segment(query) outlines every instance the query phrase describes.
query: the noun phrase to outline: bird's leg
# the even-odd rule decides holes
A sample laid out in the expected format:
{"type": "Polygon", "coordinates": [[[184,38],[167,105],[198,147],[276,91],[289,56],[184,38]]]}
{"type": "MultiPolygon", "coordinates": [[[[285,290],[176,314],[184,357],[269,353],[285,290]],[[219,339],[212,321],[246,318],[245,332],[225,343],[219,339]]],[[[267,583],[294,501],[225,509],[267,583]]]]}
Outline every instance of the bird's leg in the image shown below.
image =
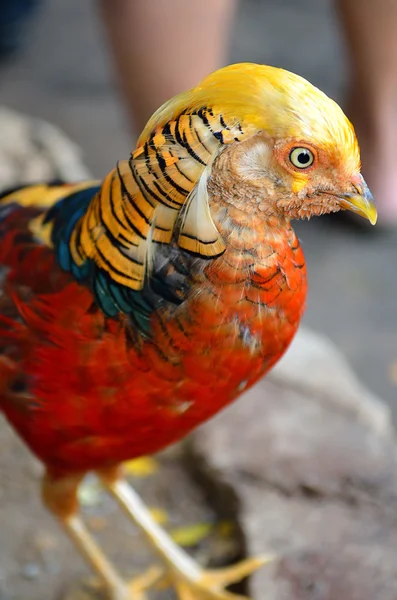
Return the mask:
{"type": "Polygon", "coordinates": [[[100,578],[105,588],[109,600],[144,600],[148,597],[143,592],[152,586],[160,577],[162,573],[160,569],[153,568],[143,575],[130,583],[125,583],[89,532],[78,513],[77,491],[84,474],[60,477],[52,477],[48,472],[43,481],[42,490],[43,500],[47,508],[55,515],[79,550],[100,578]]]}
{"type": "Polygon", "coordinates": [[[236,600],[241,597],[224,590],[228,585],[240,581],[257,569],[271,560],[271,558],[261,557],[248,559],[236,565],[218,570],[203,570],[192,558],[173,542],[167,534],[153,519],[141,499],[121,476],[120,470],[114,469],[99,472],[100,478],[107,489],[115,498],[127,514],[144,533],[149,542],[161,559],[166,568],[166,579],[176,590],[180,600],[236,600]]]}

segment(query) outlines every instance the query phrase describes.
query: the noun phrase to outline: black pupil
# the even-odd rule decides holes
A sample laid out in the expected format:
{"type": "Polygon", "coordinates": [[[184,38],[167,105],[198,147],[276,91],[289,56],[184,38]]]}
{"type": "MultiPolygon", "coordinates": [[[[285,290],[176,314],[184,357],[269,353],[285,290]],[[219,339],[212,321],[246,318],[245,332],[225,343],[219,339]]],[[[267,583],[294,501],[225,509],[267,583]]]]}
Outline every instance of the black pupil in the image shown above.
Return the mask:
{"type": "Polygon", "coordinates": [[[306,165],[310,162],[311,158],[309,153],[307,150],[303,150],[299,153],[298,158],[298,162],[302,165],[306,165]]]}

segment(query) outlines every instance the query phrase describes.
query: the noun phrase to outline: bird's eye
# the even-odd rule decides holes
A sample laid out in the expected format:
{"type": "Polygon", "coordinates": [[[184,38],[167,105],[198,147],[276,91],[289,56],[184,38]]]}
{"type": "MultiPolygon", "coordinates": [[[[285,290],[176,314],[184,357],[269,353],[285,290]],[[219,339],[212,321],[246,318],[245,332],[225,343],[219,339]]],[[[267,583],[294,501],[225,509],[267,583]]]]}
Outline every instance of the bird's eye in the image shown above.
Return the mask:
{"type": "Polygon", "coordinates": [[[292,149],[289,155],[289,159],[293,165],[297,168],[301,169],[305,169],[309,167],[313,164],[314,160],[314,156],[311,150],[303,147],[297,147],[292,149]]]}

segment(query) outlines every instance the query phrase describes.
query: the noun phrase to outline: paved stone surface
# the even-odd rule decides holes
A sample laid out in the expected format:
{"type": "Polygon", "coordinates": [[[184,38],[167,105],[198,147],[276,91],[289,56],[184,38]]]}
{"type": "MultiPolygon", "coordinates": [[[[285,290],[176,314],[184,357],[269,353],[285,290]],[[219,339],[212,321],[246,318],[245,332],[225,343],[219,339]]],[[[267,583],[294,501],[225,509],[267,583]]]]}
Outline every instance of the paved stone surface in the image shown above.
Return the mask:
{"type": "Polygon", "coordinates": [[[324,340],[302,331],[296,344],[278,368],[238,402],[193,434],[188,446],[187,462],[193,475],[207,493],[207,498],[222,518],[228,516],[231,507],[244,534],[248,553],[253,554],[268,552],[281,556],[273,565],[258,572],[253,579],[251,589],[254,598],[272,600],[391,600],[397,597],[397,568],[394,558],[397,550],[396,517],[397,500],[396,449],[390,420],[384,406],[357,383],[347,367],[339,369],[340,354],[324,340]],[[335,386],[323,386],[323,379],[313,380],[312,373],[317,366],[319,373],[327,371],[325,378],[337,382],[335,386]],[[316,360],[312,360],[315,347],[316,360]]]}

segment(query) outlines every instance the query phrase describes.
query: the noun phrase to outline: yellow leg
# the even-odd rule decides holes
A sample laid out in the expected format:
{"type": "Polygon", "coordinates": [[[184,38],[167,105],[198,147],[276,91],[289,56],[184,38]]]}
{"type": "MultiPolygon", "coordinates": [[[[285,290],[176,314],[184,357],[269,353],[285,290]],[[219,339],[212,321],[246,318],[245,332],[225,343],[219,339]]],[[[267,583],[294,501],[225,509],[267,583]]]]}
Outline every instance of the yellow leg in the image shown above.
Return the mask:
{"type": "Polygon", "coordinates": [[[70,476],[72,477],[52,478],[48,475],[44,480],[42,489],[44,502],[49,509],[57,518],[75,544],[77,548],[99,576],[106,591],[109,600],[147,600],[146,590],[153,586],[163,574],[161,569],[154,567],[139,577],[130,582],[124,582],[111,563],[106,557],[78,515],[77,489],[83,475],[70,476]]]}
{"type": "Polygon", "coordinates": [[[227,586],[241,580],[265,564],[271,561],[271,557],[260,557],[248,559],[236,565],[224,569],[214,570],[204,570],[187,554],[178,546],[172,540],[160,526],[154,521],[144,503],[124,479],[117,475],[117,471],[98,473],[105,486],[118,502],[125,512],[144,533],[152,547],[160,557],[166,569],[166,579],[175,589],[180,600],[235,600],[244,598],[224,590],[227,586]]]}

